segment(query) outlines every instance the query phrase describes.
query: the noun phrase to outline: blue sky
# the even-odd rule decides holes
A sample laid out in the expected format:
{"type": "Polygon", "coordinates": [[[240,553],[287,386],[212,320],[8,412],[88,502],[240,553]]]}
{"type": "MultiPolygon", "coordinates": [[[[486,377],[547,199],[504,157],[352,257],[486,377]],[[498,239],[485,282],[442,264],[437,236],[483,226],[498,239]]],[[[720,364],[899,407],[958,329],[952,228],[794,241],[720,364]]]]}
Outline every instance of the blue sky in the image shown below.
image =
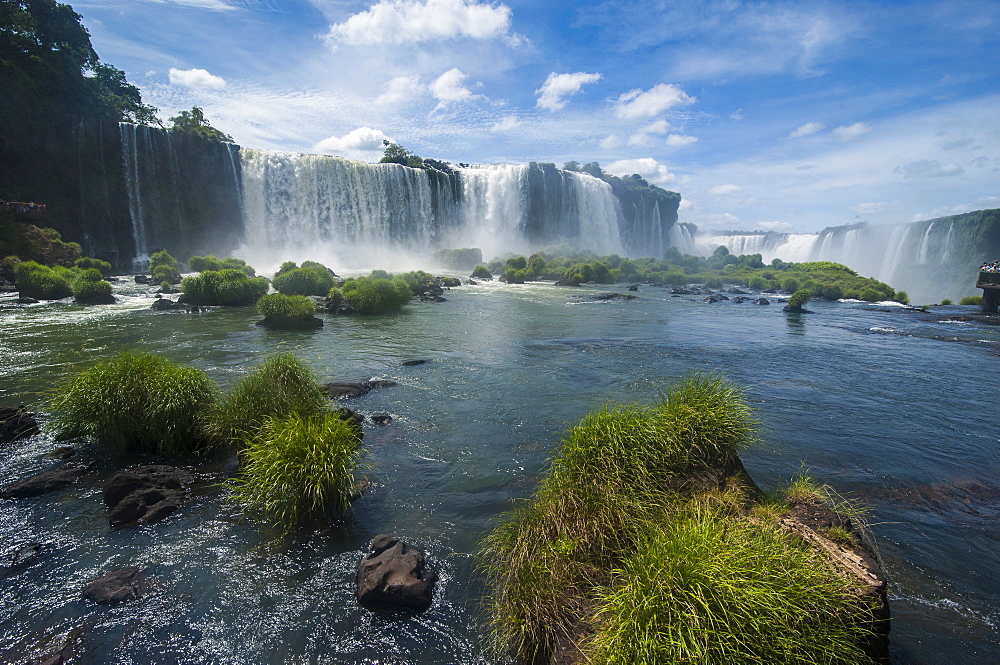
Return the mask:
{"type": "Polygon", "coordinates": [[[1000,205],[1000,4],[997,0],[781,2],[631,0],[575,2],[428,0],[83,0],[71,3],[82,16],[101,59],[124,70],[164,119],[194,105],[202,106],[211,122],[245,147],[323,153],[376,162],[386,137],[425,157],[472,163],[598,161],[609,173],[636,173],[683,196],[681,219],[707,229],[758,229],[807,232],[860,220],[893,224],[1000,205]]]}

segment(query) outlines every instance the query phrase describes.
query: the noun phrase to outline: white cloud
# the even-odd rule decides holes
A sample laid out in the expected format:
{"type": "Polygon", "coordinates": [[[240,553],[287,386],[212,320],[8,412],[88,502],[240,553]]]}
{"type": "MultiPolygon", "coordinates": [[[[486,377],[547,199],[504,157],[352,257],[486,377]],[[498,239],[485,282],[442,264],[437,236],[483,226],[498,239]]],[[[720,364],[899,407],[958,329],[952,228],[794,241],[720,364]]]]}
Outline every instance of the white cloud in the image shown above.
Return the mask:
{"type": "Polygon", "coordinates": [[[588,73],[582,72],[558,74],[551,72],[540,88],[534,92],[539,95],[536,105],[537,108],[546,109],[554,112],[564,108],[567,103],[564,98],[577,94],[583,85],[596,82],[603,76],[599,73],[588,73]]]}
{"type": "MultiPolygon", "coordinates": [[[[329,44],[372,45],[401,44],[461,38],[487,39],[508,36],[511,20],[511,9],[505,5],[480,4],[474,0],[427,0],[423,2],[412,0],[382,0],[368,10],[352,15],[345,22],[332,25],[326,38],[329,44]]],[[[511,40],[516,41],[518,37],[510,35],[511,40]]]]}
{"type": "Polygon", "coordinates": [[[728,196],[742,192],[743,188],[735,184],[727,183],[728,184],[717,185],[708,189],[708,193],[713,196],[728,196]]]}
{"type": "Polygon", "coordinates": [[[190,88],[201,89],[222,89],[226,87],[226,81],[221,77],[210,74],[207,70],[194,68],[189,70],[181,70],[174,68],[169,68],[169,80],[171,84],[190,88]]]}
{"type": "Polygon", "coordinates": [[[419,76],[400,76],[392,79],[386,83],[384,92],[375,99],[374,104],[381,106],[389,106],[401,104],[412,100],[424,94],[427,90],[427,86],[421,83],[419,76]]]}
{"type": "Polygon", "coordinates": [[[862,122],[858,122],[851,125],[838,127],[832,130],[832,133],[841,141],[845,142],[872,131],[871,127],[862,122]]]}
{"type": "Polygon", "coordinates": [[[635,89],[620,96],[614,109],[616,117],[627,119],[655,116],[676,106],[693,104],[697,98],[688,95],[679,87],[673,84],[665,84],[661,83],[646,91],[635,89]]]}
{"type": "Polygon", "coordinates": [[[692,144],[698,141],[697,137],[685,135],[673,134],[669,134],[666,140],[666,145],[673,147],[679,147],[692,144]]]}
{"type": "Polygon", "coordinates": [[[891,209],[897,206],[899,202],[886,202],[863,202],[848,208],[849,211],[854,212],[860,215],[871,215],[881,213],[891,209]]]}
{"type": "Polygon", "coordinates": [[[671,185],[676,184],[680,181],[676,174],[670,172],[666,165],[660,164],[656,159],[648,158],[642,158],[628,159],[616,161],[604,167],[605,171],[614,175],[623,176],[638,174],[654,184],[661,185],[671,185]]]}
{"type": "Polygon", "coordinates": [[[609,135],[600,141],[599,146],[602,149],[606,150],[610,150],[614,149],[618,147],[622,144],[622,139],[618,136],[613,134],[609,135]]]}
{"type": "Polygon", "coordinates": [[[821,123],[813,121],[802,125],[788,134],[789,138],[799,138],[817,133],[823,129],[824,125],[821,123]]]}
{"type": "Polygon", "coordinates": [[[322,140],[313,147],[314,151],[321,154],[335,155],[363,160],[370,160],[380,155],[384,149],[383,140],[394,141],[380,130],[367,127],[359,127],[341,137],[332,136],[322,140]]]}
{"type": "Polygon", "coordinates": [[[633,146],[650,146],[655,140],[652,135],[657,134],[665,134],[672,128],[666,120],[661,119],[649,124],[630,136],[628,140],[628,145],[633,146]]]}
{"type": "Polygon", "coordinates": [[[439,102],[438,108],[442,108],[447,105],[469,100],[475,97],[471,91],[461,84],[468,76],[457,68],[452,68],[441,75],[428,86],[431,93],[439,102]]]}
{"type": "Polygon", "coordinates": [[[238,8],[220,0],[147,0],[161,4],[174,4],[199,8],[221,11],[233,10],[238,8]]]}
{"type": "Polygon", "coordinates": [[[792,230],[793,226],[789,222],[775,221],[762,221],[756,223],[757,230],[760,230],[776,232],[787,232],[792,230]]]}
{"type": "Polygon", "coordinates": [[[491,131],[496,132],[500,132],[509,131],[519,127],[523,123],[516,116],[508,115],[501,119],[492,126],[491,131]]]}
{"type": "Polygon", "coordinates": [[[959,175],[965,172],[962,166],[954,162],[942,162],[938,160],[925,160],[916,161],[902,166],[895,167],[894,173],[902,175],[907,180],[916,178],[933,177],[946,177],[959,175]]]}

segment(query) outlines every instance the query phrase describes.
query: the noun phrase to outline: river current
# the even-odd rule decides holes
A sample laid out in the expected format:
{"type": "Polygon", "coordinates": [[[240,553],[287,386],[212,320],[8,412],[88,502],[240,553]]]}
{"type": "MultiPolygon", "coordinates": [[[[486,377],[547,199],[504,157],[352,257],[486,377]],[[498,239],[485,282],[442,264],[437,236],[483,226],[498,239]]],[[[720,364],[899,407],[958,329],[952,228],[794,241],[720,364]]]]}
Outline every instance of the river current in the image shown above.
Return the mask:
{"type": "MultiPolygon", "coordinates": [[[[191,502],[159,525],[111,530],[100,491],[116,464],[105,463],[66,491],[0,503],[0,555],[26,543],[43,543],[42,554],[25,566],[0,571],[0,661],[20,662],[46,641],[75,630],[81,635],[82,663],[222,663],[467,664],[496,662],[484,643],[474,552],[479,539],[517,499],[527,496],[564,430],[604,403],[649,401],[687,373],[716,371],[744,387],[764,429],[760,444],[742,454],[748,470],[762,488],[772,489],[805,468],[811,476],[870,506],[870,526],[890,580],[894,663],[999,663],[1000,585],[1000,437],[996,425],[996,380],[1000,349],[1000,320],[976,317],[974,307],[940,307],[928,314],[887,305],[812,302],[812,314],[786,315],[779,304],[710,303],[644,286],[633,301],[581,302],[580,297],[615,287],[560,288],[549,284],[462,286],[446,293],[447,303],[412,303],[400,314],[377,317],[325,317],[325,328],[308,332],[264,330],[251,309],[211,309],[201,314],[151,312],[152,294],[122,282],[117,305],[86,307],[54,302],[22,307],[0,298],[0,405],[24,403],[41,411],[45,391],[70,371],[122,349],[144,349],[200,368],[225,387],[274,350],[295,352],[325,381],[385,378],[398,383],[343,402],[364,415],[387,413],[394,419],[387,426],[364,425],[370,492],[357,503],[347,526],[282,540],[225,502],[216,484],[235,471],[235,460],[221,459],[202,469],[207,481],[191,502]],[[426,551],[441,575],[432,608],[417,616],[380,616],[356,606],[353,573],[372,536],[393,533],[426,551]],[[83,585],[107,571],[127,566],[143,566],[160,583],[150,596],[107,609],[80,598],[83,585]],[[401,365],[412,358],[429,361],[413,368],[401,365]]],[[[55,464],[44,455],[60,445],[44,434],[3,447],[0,486],[55,464]]]]}

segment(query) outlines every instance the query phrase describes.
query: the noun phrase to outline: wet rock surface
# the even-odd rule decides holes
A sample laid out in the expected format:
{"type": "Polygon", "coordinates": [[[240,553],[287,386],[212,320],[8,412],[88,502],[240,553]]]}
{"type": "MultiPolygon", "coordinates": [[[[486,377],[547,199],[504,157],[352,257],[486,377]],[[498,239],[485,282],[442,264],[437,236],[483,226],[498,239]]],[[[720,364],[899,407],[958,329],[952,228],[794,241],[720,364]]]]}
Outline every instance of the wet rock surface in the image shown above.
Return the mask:
{"type": "Polygon", "coordinates": [[[433,592],[438,576],[436,571],[426,564],[425,553],[392,536],[381,534],[372,539],[370,544],[371,552],[359,564],[356,577],[356,597],[360,605],[371,608],[396,608],[420,610],[429,607],[432,601],[433,592]]]}
{"type": "Polygon", "coordinates": [[[12,442],[36,434],[40,431],[37,421],[24,405],[0,407],[0,445],[12,442]]]}
{"type": "Polygon", "coordinates": [[[148,578],[143,569],[136,567],[129,567],[110,572],[92,581],[84,587],[82,594],[84,598],[102,605],[114,605],[124,602],[138,599],[150,591],[153,587],[152,581],[148,578]]]}
{"type": "Polygon", "coordinates": [[[67,463],[58,467],[42,472],[8,485],[0,490],[0,498],[23,498],[36,496],[68,487],[91,468],[91,463],[67,463]]]}
{"type": "Polygon", "coordinates": [[[349,397],[365,395],[372,390],[378,388],[391,387],[396,385],[396,381],[386,380],[369,380],[367,381],[345,382],[332,382],[324,384],[323,389],[326,394],[332,398],[349,397]]]}
{"type": "Polygon", "coordinates": [[[112,526],[120,527],[133,523],[151,524],[162,520],[177,510],[187,499],[188,491],[195,481],[194,475],[186,470],[163,465],[154,465],[124,470],[111,477],[105,485],[103,496],[109,511],[109,521],[112,526]]]}

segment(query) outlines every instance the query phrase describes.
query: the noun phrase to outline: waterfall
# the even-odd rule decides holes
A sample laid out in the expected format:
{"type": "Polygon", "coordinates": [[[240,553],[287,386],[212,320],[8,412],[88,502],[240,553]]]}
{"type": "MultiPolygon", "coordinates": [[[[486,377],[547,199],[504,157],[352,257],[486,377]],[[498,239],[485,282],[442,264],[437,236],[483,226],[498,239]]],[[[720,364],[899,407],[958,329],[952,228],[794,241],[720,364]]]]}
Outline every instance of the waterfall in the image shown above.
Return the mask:
{"type": "Polygon", "coordinates": [[[134,267],[144,269],[141,264],[148,264],[149,259],[148,254],[149,249],[145,224],[142,201],[142,187],[140,175],[138,138],[139,126],[128,123],[120,123],[120,129],[123,161],[129,213],[131,218],[135,253],[134,267]]]}
{"type": "Polygon", "coordinates": [[[588,174],[562,171],[549,164],[466,166],[451,174],[390,164],[367,164],[342,158],[258,150],[241,150],[245,244],[241,252],[266,266],[285,260],[317,259],[348,266],[369,266],[387,260],[397,265],[408,256],[425,256],[436,248],[479,247],[488,258],[507,252],[528,253],[565,242],[601,254],[624,252],[621,237],[624,220],[620,204],[609,184],[588,174]]]}
{"type": "Polygon", "coordinates": [[[668,231],[667,240],[668,246],[675,247],[681,254],[698,255],[699,253],[692,230],[694,227],[689,224],[682,223],[672,225],[668,231]]]}
{"type": "Polygon", "coordinates": [[[929,239],[934,226],[933,220],[928,226],[922,237],[918,251],[918,263],[922,265],[927,263],[929,244],[929,239]]]}

